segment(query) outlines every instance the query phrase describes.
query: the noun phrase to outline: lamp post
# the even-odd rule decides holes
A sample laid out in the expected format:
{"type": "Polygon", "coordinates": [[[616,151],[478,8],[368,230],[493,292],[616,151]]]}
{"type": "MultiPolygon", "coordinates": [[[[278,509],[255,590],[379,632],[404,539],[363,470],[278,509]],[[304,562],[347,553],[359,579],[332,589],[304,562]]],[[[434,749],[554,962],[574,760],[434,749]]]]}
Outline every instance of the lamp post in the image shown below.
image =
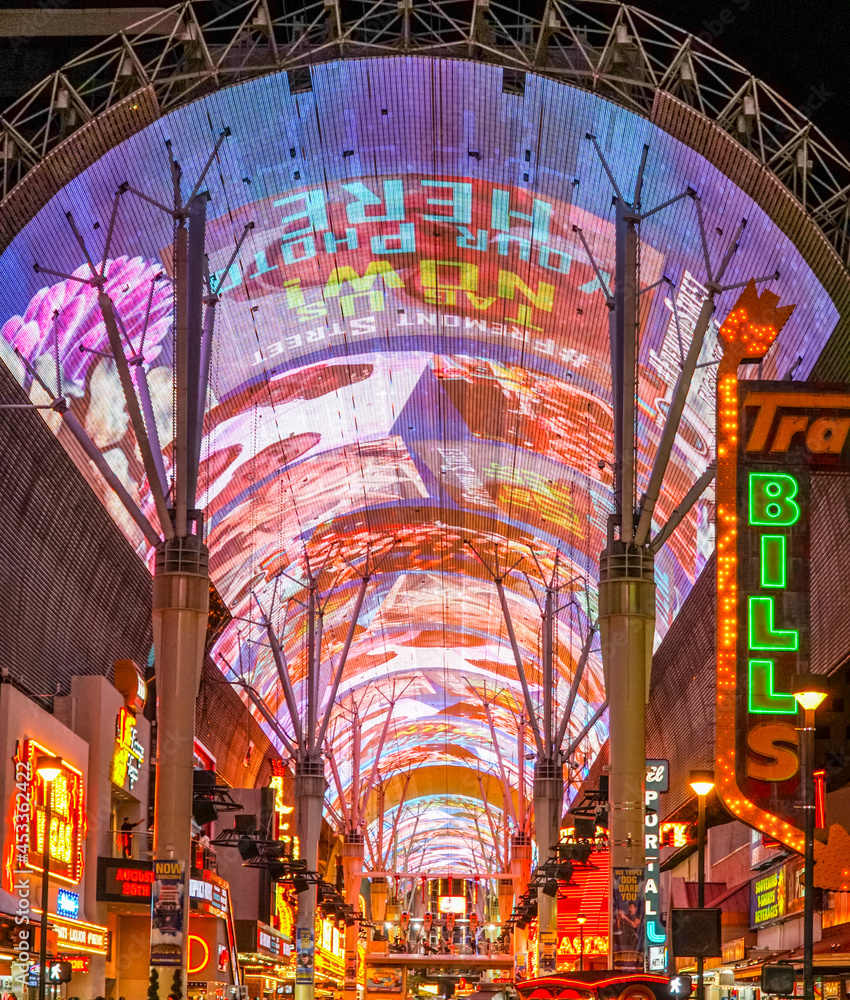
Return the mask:
{"type": "Polygon", "coordinates": [[[810,1000],[814,999],[813,960],[814,881],[813,877],[814,855],[815,808],[814,797],[814,717],[815,711],[827,695],[825,678],[808,673],[801,673],[793,678],[792,692],[799,705],[804,711],[804,724],[801,730],[801,781],[803,794],[804,826],[804,999],[810,1000]]]}
{"type": "Polygon", "coordinates": [[[36,759],[36,772],[45,784],[45,820],[43,836],[42,879],[39,965],[40,969],[38,993],[38,1000],[44,1000],[47,975],[47,939],[49,892],[50,838],[52,783],[64,767],[61,757],[41,755],[36,759]]]}
{"type": "Polygon", "coordinates": [[[584,925],[587,919],[585,915],[580,915],[576,918],[580,928],[580,964],[579,971],[583,971],[584,935],[584,925]]]}
{"type": "MultiPolygon", "coordinates": [[[[690,772],[690,785],[698,797],[698,892],[697,905],[701,910],[705,905],[705,853],[706,831],[706,797],[715,785],[713,772],[709,770],[695,770],[690,772]]],[[[704,960],[702,956],[697,956],[697,987],[696,994],[697,1000],[704,1000],[705,996],[704,983],[704,960]]]]}

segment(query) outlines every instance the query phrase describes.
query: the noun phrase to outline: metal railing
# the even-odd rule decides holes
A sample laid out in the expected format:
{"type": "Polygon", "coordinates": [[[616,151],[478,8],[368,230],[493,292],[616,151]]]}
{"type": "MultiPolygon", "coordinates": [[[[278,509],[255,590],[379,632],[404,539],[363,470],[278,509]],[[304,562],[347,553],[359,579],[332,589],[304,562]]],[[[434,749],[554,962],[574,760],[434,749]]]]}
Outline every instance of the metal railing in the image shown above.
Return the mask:
{"type": "Polygon", "coordinates": [[[130,860],[151,860],[153,848],[153,831],[123,833],[120,829],[110,831],[108,858],[124,858],[130,860]]]}

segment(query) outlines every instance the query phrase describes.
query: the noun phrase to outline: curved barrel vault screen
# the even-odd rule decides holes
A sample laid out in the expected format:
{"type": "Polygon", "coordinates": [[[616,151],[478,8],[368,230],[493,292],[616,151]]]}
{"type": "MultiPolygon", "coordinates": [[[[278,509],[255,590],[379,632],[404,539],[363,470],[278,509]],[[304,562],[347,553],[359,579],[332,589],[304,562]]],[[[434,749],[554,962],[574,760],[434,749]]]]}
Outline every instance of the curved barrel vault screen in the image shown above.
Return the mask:
{"type": "MultiPolygon", "coordinates": [[[[154,515],[113,363],[105,357],[106,335],[93,289],[36,273],[32,263],[70,274],[85,264],[64,216],[69,209],[95,254],[100,250],[115,190],[125,181],[161,202],[171,202],[166,139],[188,178],[198,174],[223,128],[232,130],[207,178],[209,266],[222,277],[197,505],[205,510],[212,579],[235,617],[211,654],[228,678],[249,681],[275,714],[284,701],[255,600],[274,611],[297,694],[305,684],[304,617],[297,605],[305,551],[330,595],[323,637],[323,685],[345,635],[367,549],[377,567],[362,607],[331,730],[344,786],[353,780],[345,722],[356,705],[363,723],[363,769],[370,768],[388,710],[393,713],[379,771],[389,781],[387,823],[404,773],[414,768],[397,836],[418,868],[480,867],[495,838],[480,814],[482,787],[497,812],[504,804],[493,779],[498,763],[481,699],[494,699],[494,721],[509,777],[516,789],[521,692],[494,584],[467,541],[493,563],[515,567],[504,582],[534,698],[540,698],[540,572],[557,568],[563,588],[556,646],[557,700],[564,703],[583,640],[596,615],[596,573],[612,502],[612,423],[607,310],[603,290],[574,227],[580,228],[607,282],[614,263],[612,187],[585,133],[594,133],[627,197],[644,144],[650,145],[643,200],[655,206],[690,186],[700,196],[712,257],[717,257],[742,217],[748,221],[727,282],[780,271],[775,288],[798,307],[764,365],[764,376],[807,375],[838,318],[833,304],[789,238],[718,170],[643,119],[591,94],[529,75],[523,96],[503,93],[499,67],[408,58],[336,63],[312,68],[312,92],[291,95],[285,74],[245,83],[182,107],[120,145],[68,184],[16,238],[1,257],[0,351],[34,401],[44,402],[12,350],[14,344],[54,387],[57,337],[63,393],[141,509],[154,515]],[[245,223],[254,223],[232,268],[223,273],[245,223]]],[[[704,289],[700,239],[693,205],[688,199],[642,223],[639,248],[642,287],[670,278],[640,297],[638,494],[645,486],[664,414],[704,289]]],[[[172,447],[172,351],[170,283],[171,226],[164,214],[134,197],[122,199],[107,288],[136,351],[150,309],[143,349],[167,469],[172,447]]],[[[659,641],[712,551],[713,499],[709,490],[657,557],[659,641]]],[[[699,367],[656,516],[662,524],[712,458],[714,367],[699,367]]],[[[79,456],[55,415],[42,410],[142,558],[152,558],[146,543],[91,465],[79,456]]],[[[603,700],[601,661],[592,653],[569,728],[578,734],[603,700]]],[[[578,769],[589,763],[607,734],[604,715],[576,753],[578,769]]],[[[716,340],[712,326],[702,360],[711,361],[716,340]]],[[[721,319],[735,293],[719,302],[721,319]]]]}

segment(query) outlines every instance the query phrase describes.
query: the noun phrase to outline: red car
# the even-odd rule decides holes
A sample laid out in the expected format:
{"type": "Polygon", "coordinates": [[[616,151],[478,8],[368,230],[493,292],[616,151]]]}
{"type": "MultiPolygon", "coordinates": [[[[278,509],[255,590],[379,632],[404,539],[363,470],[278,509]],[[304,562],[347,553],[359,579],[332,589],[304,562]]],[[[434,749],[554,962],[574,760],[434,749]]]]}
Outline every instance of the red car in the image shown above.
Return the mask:
{"type": "Polygon", "coordinates": [[[606,971],[564,973],[524,981],[516,984],[516,988],[523,1000],[674,1000],[685,995],[679,992],[671,992],[668,976],[649,973],[622,973],[606,971]]]}

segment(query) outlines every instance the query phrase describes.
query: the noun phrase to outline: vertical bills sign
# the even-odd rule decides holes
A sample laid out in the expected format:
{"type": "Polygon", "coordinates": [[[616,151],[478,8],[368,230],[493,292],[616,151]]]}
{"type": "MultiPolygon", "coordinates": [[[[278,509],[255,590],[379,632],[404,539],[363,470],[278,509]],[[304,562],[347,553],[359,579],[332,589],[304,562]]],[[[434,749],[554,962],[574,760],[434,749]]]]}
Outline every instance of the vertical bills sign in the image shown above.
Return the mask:
{"type": "Polygon", "coordinates": [[[717,441],[717,645],[716,778],[718,792],[733,815],[797,851],[803,851],[803,821],[796,702],[792,693],[794,674],[808,672],[810,640],[809,514],[812,467],[845,468],[844,448],[850,429],[850,392],[841,387],[802,383],[738,380],[738,365],[763,358],[794,306],[777,308],[778,297],[765,290],[760,297],[751,281],[720,329],[723,352],[718,374],[717,441]]]}

